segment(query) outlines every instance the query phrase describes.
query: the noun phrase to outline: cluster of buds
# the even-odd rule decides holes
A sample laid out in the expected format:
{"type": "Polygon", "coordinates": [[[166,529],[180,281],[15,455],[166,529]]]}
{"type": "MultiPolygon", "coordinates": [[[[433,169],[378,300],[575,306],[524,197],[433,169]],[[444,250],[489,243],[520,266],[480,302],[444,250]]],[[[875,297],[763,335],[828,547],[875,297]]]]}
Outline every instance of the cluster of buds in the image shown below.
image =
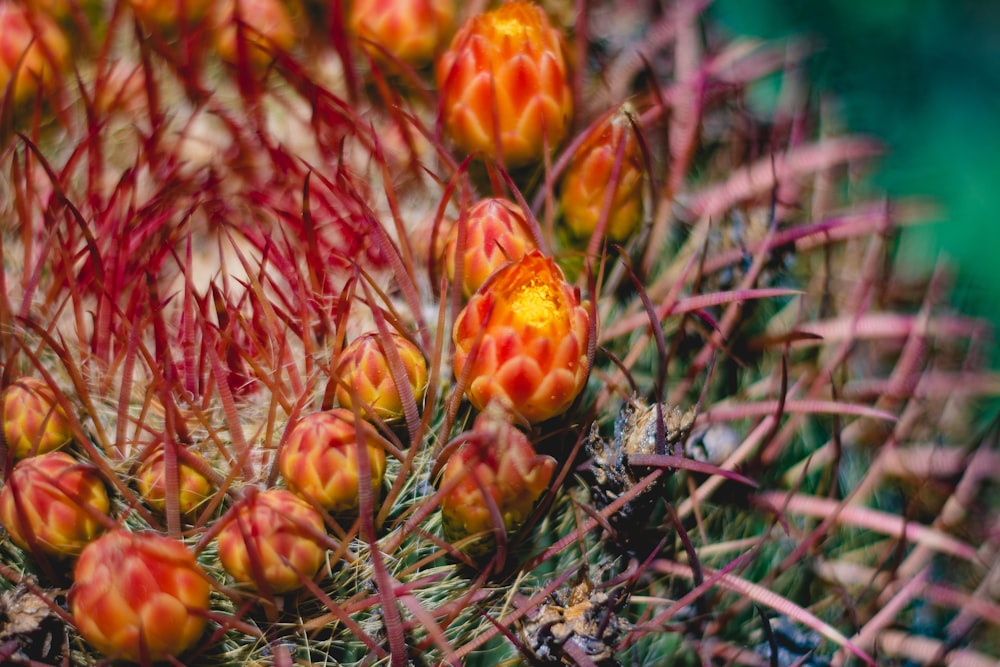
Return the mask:
{"type": "Polygon", "coordinates": [[[57,451],[23,459],[15,465],[0,494],[0,522],[18,546],[32,552],[39,551],[55,557],[74,556],[103,531],[110,511],[110,503],[103,480],[95,467],[82,463],[66,453],[57,451]]]}
{"type": "Polygon", "coordinates": [[[375,59],[382,61],[393,58],[412,66],[419,67],[426,65],[433,59],[452,30],[455,12],[455,0],[354,0],[350,3],[348,22],[351,32],[360,39],[362,48],[375,59]]]}
{"type": "Polygon", "coordinates": [[[468,299],[502,265],[511,260],[518,260],[536,247],[523,214],[513,202],[502,198],[486,198],[477,202],[466,211],[464,219],[465,230],[463,248],[458,247],[462,220],[456,221],[450,229],[445,241],[444,258],[445,269],[449,279],[455,281],[460,264],[462,292],[468,299]]]}
{"type": "Polygon", "coordinates": [[[377,495],[383,481],[386,464],[386,456],[382,441],[373,427],[363,420],[355,422],[353,411],[342,408],[336,408],[329,411],[314,413],[302,418],[291,430],[282,447],[279,457],[279,468],[288,488],[310,502],[335,514],[355,513],[358,509],[361,478],[359,455],[362,450],[367,452],[372,492],[377,495]]]}
{"type": "Polygon", "coordinates": [[[555,261],[534,250],[520,260],[504,266],[471,298],[458,316],[453,329],[455,377],[466,382],[466,397],[480,410],[495,401],[532,423],[545,421],[566,411],[585,385],[589,372],[588,350],[590,335],[589,303],[580,301],[579,291],[570,286],[555,261]]]}
{"type": "Polygon", "coordinates": [[[445,537],[454,542],[470,538],[463,546],[466,551],[477,552],[493,542],[495,531],[515,532],[529,517],[536,502],[548,487],[557,464],[552,457],[538,455],[526,435],[513,424],[503,408],[495,404],[478,415],[471,430],[461,435],[458,447],[447,460],[440,481],[442,491],[441,510],[445,537]]]}
{"type": "MultiPolygon", "coordinates": [[[[176,489],[178,508],[182,515],[190,517],[210,498],[214,488],[212,483],[200,470],[207,469],[208,463],[191,449],[178,449],[176,453],[176,489]]],[[[140,495],[150,507],[162,513],[167,510],[168,484],[168,476],[165,449],[161,447],[154,450],[143,462],[137,472],[136,481],[140,495]]]]}
{"type": "Polygon", "coordinates": [[[200,638],[205,627],[209,605],[210,580],[197,563],[193,555],[183,543],[162,535],[150,532],[131,533],[124,530],[114,530],[91,543],[80,555],[74,570],[74,583],[69,595],[69,605],[76,627],[85,639],[109,657],[147,664],[180,655],[200,638]]]}
{"type": "Polygon", "coordinates": [[[418,405],[422,402],[428,379],[428,370],[423,354],[417,346],[402,336],[391,334],[387,339],[376,333],[368,333],[353,340],[341,353],[334,374],[339,380],[335,396],[342,407],[349,409],[353,407],[355,396],[361,403],[358,408],[369,411],[380,419],[387,421],[398,420],[405,415],[397,379],[393,376],[391,359],[395,356],[402,363],[410,393],[418,405]]]}
{"type": "Polygon", "coordinates": [[[567,227],[577,238],[588,238],[597,231],[602,219],[606,219],[602,235],[616,242],[625,241],[635,230],[641,221],[643,209],[643,156],[632,112],[626,105],[593,129],[573,156],[562,182],[560,199],[567,227]]]}
{"type": "Polygon", "coordinates": [[[477,153],[511,167],[520,167],[537,161],[561,143],[569,131],[573,113],[573,100],[562,36],[539,6],[522,0],[513,0],[492,11],[472,17],[458,30],[449,48],[438,60],[436,66],[441,118],[444,127],[456,145],[467,153],[477,153]]]}
{"type": "Polygon", "coordinates": [[[8,451],[15,460],[60,449],[72,441],[72,433],[67,415],[58,404],[55,394],[49,385],[37,378],[23,377],[8,386],[0,395],[0,405],[3,423],[3,433],[8,451]]]}
{"type": "Polygon", "coordinates": [[[314,577],[324,561],[326,551],[323,541],[326,532],[322,515],[308,503],[289,491],[281,489],[270,489],[262,492],[251,491],[222,519],[223,526],[218,535],[218,558],[233,580],[262,592],[279,594],[297,590],[303,586],[303,581],[314,577]]]}

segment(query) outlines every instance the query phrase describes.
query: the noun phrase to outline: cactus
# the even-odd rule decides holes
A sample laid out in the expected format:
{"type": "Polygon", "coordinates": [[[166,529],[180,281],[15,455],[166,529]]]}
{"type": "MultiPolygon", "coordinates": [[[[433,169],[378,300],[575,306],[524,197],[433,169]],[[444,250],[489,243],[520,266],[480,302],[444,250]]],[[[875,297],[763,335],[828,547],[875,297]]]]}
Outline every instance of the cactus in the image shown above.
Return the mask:
{"type": "MultiPolygon", "coordinates": [[[[883,148],[874,139],[842,134],[835,106],[806,94],[809,48],[736,39],[721,30],[701,2],[406,3],[410,11],[357,18],[376,3],[241,3],[230,19],[224,2],[115,0],[108,3],[31,2],[36,41],[0,29],[0,249],[0,363],[6,452],[0,496],[0,662],[69,664],[447,664],[990,664],[1000,658],[995,600],[996,433],[988,407],[1000,386],[988,363],[994,331],[949,300],[952,266],[905,266],[898,240],[930,215],[922,200],[888,200],[865,175],[883,148]],[[35,59],[49,22],[74,38],[71,64],[56,38],[46,58],[35,59]]],[[[1,0],[0,18],[20,13],[23,5],[1,0]]]]}

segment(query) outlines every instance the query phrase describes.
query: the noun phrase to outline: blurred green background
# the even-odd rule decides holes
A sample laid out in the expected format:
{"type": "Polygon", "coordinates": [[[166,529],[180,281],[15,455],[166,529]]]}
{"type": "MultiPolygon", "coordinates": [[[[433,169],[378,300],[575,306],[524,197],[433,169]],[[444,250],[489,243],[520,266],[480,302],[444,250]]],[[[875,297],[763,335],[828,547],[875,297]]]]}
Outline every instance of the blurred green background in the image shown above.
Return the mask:
{"type": "Polygon", "coordinates": [[[805,34],[816,38],[821,49],[811,63],[813,83],[836,93],[842,101],[846,122],[852,131],[872,134],[886,143],[889,153],[881,162],[875,181],[891,195],[929,195],[942,207],[941,220],[919,228],[905,248],[909,260],[933,263],[943,252],[960,269],[954,300],[963,310],[990,318],[1000,326],[1000,70],[1000,0],[716,0],[710,11],[735,33],[770,38],[805,34]]]}

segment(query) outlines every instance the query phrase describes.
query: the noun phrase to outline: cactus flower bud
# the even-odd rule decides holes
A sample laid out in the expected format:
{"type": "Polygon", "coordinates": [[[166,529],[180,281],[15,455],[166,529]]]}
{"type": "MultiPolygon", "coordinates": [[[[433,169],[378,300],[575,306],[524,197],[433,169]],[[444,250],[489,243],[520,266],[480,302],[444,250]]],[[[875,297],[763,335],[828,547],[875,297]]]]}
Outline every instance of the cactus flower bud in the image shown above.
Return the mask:
{"type": "Polygon", "coordinates": [[[51,452],[21,460],[15,466],[0,495],[0,521],[17,545],[28,550],[35,548],[54,556],[75,556],[105,528],[99,517],[110,512],[109,499],[102,479],[95,467],[80,462],[64,452],[51,452]]]}
{"type": "Polygon", "coordinates": [[[2,407],[3,431],[7,446],[14,459],[20,459],[36,454],[46,453],[63,447],[71,441],[72,434],[67,416],[57,402],[53,390],[44,382],[36,378],[22,377],[9,386],[0,395],[2,407]]]}
{"type": "Polygon", "coordinates": [[[574,108],[562,36],[551,24],[541,8],[529,2],[516,0],[503,4],[495,10],[473,17],[460,28],[447,51],[438,60],[436,70],[443,126],[458,147],[470,153],[478,151],[511,167],[521,166],[538,161],[547,149],[553,149],[564,139],[569,129],[574,108]]]}
{"type": "MultiPolygon", "coordinates": [[[[178,455],[177,467],[178,483],[177,493],[179,510],[182,515],[191,516],[210,498],[213,491],[213,483],[183,458],[184,456],[202,460],[200,456],[188,449],[183,455],[178,455]]],[[[139,493],[150,507],[160,512],[166,512],[167,484],[165,453],[163,448],[158,448],[145,459],[138,470],[136,478],[139,493]]]]}
{"type": "Polygon", "coordinates": [[[79,633],[91,644],[109,657],[147,664],[181,654],[200,638],[206,624],[210,587],[209,580],[185,544],[166,536],[150,532],[131,533],[124,530],[114,530],[90,544],[81,554],[74,571],[74,583],[69,595],[70,610],[79,633]]]}
{"type": "Polygon", "coordinates": [[[367,422],[356,423],[350,410],[339,408],[306,416],[293,427],[286,440],[279,456],[279,467],[289,489],[306,499],[336,514],[354,513],[358,510],[360,475],[358,464],[358,430],[363,428],[370,469],[372,490],[377,493],[385,476],[386,456],[379,435],[367,422]]]}
{"type": "Polygon", "coordinates": [[[69,42],[63,31],[50,16],[42,12],[34,12],[15,2],[0,2],[0,98],[13,78],[14,86],[12,97],[15,102],[24,102],[33,97],[40,87],[44,90],[51,90],[58,79],[57,74],[69,64],[69,42]]]}
{"type": "Polygon", "coordinates": [[[464,441],[448,460],[443,471],[440,484],[445,491],[441,503],[443,526],[446,538],[452,541],[483,533],[483,540],[472,544],[479,546],[490,543],[494,525],[484,490],[488,493],[503,519],[506,532],[516,531],[529,517],[535,503],[548,486],[557,464],[553,457],[537,455],[527,436],[505,418],[503,409],[495,404],[475,418],[472,430],[460,436],[464,441]]]}
{"type": "Polygon", "coordinates": [[[350,4],[348,22],[351,32],[363,40],[362,46],[375,58],[383,60],[385,52],[405,63],[419,67],[430,62],[452,30],[455,11],[455,0],[353,0],[350,4]]]}
{"type": "Polygon", "coordinates": [[[231,63],[239,63],[239,41],[240,29],[246,45],[248,62],[254,66],[263,69],[272,61],[276,52],[287,51],[294,46],[296,38],[295,24],[282,0],[220,0],[212,6],[214,32],[213,41],[217,53],[222,60],[231,63]]]}
{"type": "Polygon", "coordinates": [[[311,579],[319,570],[325,557],[325,549],[321,540],[325,530],[323,518],[311,505],[287,490],[270,489],[249,496],[242,501],[223,519],[225,523],[218,536],[218,552],[220,561],[225,569],[237,582],[247,584],[257,590],[265,590],[276,594],[289,592],[302,587],[302,578],[311,579]]]}
{"type": "Polygon", "coordinates": [[[583,388],[588,375],[589,303],[580,304],[579,293],[565,281],[563,274],[553,260],[534,250],[520,260],[501,268],[469,301],[456,320],[453,331],[455,345],[454,372],[459,379],[468,372],[466,396],[480,410],[495,400],[532,422],[544,421],[565,411],[583,388]]]}
{"type": "Polygon", "coordinates": [[[638,138],[628,109],[622,108],[605,122],[595,128],[573,156],[563,180],[560,199],[566,224],[577,238],[587,238],[595,232],[604,209],[607,190],[614,186],[605,231],[606,237],[619,242],[624,241],[637,228],[642,216],[643,159],[638,138]],[[614,167],[620,150],[622,154],[617,180],[613,183],[614,167]]]}
{"type": "MultiPolygon", "coordinates": [[[[519,208],[510,201],[499,198],[488,198],[479,201],[467,211],[466,222],[465,246],[462,255],[462,289],[466,297],[470,297],[487,279],[497,269],[508,261],[521,259],[527,252],[536,248],[525,219],[519,208]]],[[[459,223],[455,222],[447,237],[444,256],[445,268],[450,279],[455,280],[457,260],[459,223]]]]}
{"type": "Polygon", "coordinates": [[[428,379],[428,370],[423,354],[416,346],[404,337],[393,334],[387,340],[376,333],[368,333],[357,338],[344,348],[339,358],[335,372],[340,381],[336,393],[337,400],[345,409],[353,406],[350,386],[362,403],[361,408],[369,408],[381,419],[390,421],[403,417],[404,411],[398,388],[390,367],[385,344],[393,344],[400,357],[414,398],[419,405],[423,399],[428,379]]]}
{"type": "Polygon", "coordinates": [[[183,24],[193,25],[204,17],[210,5],[210,0],[127,0],[138,19],[151,28],[156,28],[168,32],[176,31],[183,24]]]}

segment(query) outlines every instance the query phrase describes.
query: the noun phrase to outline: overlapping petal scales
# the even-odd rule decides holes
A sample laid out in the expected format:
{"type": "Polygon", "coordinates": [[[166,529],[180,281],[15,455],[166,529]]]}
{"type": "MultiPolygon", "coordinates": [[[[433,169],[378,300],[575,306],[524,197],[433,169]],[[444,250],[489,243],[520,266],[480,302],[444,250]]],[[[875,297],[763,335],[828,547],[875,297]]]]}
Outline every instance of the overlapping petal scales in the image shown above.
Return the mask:
{"type": "Polygon", "coordinates": [[[365,422],[356,423],[352,412],[342,407],[328,411],[313,413],[303,418],[295,425],[284,443],[279,459],[279,469],[289,489],[306,499],[334,513],[348,513],[358,511],[360,476],[358,456],[359,429],[364,429],[365,446],[368,454],[372,490],[378,492],[385,473],[386,457],[382,442],[375,430],[365,422]]]}
{"type": "Polygon", "coordinates": [[[339,358],[335,373],[341,382],[336,391],[337,399],[341,406],[349,409],[354,404],[349,386],[362,402],[361,409],[369,408],[382,420],[395,420],[404,417],[403,403],[390,364],[386,345],[393,346],[403,365],[412,394],[418,405],[422,402],[428,379],[428,371],[425,358],[419,348],[404,337],[394,334],[386,339],[376,333],[368,333],[357,338],[344,349],[339,358]]]}
{"type": "Polygon", "coordinates": [[[445,465],[440,484],[445,491],[441,504],[444,531],[447,538],[453,541],[480,534],[488,544],[494,528],[489,502],[495,504],[507,532],[515,531],[527,520],[536,502],[548,487],[557,462],[550,457],[537,455],[527,436],[507,419],[501,406],[495,404],[479,415],[468,433],[463,435],[464,442],[451,456],[445,465]]]}
{"type": "Polygon", "coordinates": [[[282,489],[269,489],[246,498],[224,519],[225,523],[218,536],[219,559],[225,569],[237,582],[274,593],[284,593],[301,588],[303,578],[310,579],[317,573],[325,558],[325,549],[320,538],[326,533],[323,518],[314,507],[289,491],[282,489]]]}
{"type": "MultiPolygon", "coordinates": [[[[462,273],[462,291],[469,298],[498,268],[510,260],[517,260],[536,247],[522,212],[514,203],[502,198],[487,198],[477,202],[466,212],[465,225],[464,248],[461,253],[462,273]]],[[[452,281],[456,278],[459,253],[458,245],[460,228],[457,220],[450,230],[446,242],[444,260],[448,276],[452,281]]]]}
{"type": "MultiPolygon", "coordinates": [[[[136,481],[140,495],[150,507],[160,512],[165,512],[167,505],[167,480],[165,452],[163,448],[159,448],[145,459],[137,472],[136,481]]],[[[213,484],[205,475],[179,455],[177,465],[178,486],[177,491],[179,511],[184,515],[191,515],[210,498],[213,491],[213,484]]],[[[186,451],[183,456],[204,460],[192,451],[186,451]]]]}
{"type": "Polygon", "coordinates": [[[562,35],[552,25],[542,9],[531,2],[516,1],[503,4],[496,10],[472,17],[458,30],[449,49],[438,60],[436,69],[443,126],[459,148],[470,153],[479,152],[510,167],[523,166],[537,161],[562,142],[569,130],[573,113],[573,101],[562,35]]]}
{"type": "Polygon", "coordinates": [[[86,545],[104,530],[101,516],[110,513],[110,503],[104,483],[95,467],[80,462],[65,452],[56,451],[23,459],[16,464],[0,494],[0,522],[17,545],[24,549],[38,549],[53,556],[72,556],[80,553],[86,545]]]}
{"type": "Polygon", "coordinates": [[[456,320],[453,331],[455,345],[454,372],[457,378],[467,377],[466,397],[481,410],[494,399],[533,423],[557,416],[567,409],[582,389],[588,376],[589,304],[580,302],[579,293],[569,285],[553,260],[534,250],[520,260],[503,267],[469,301],[456,320]]]}
{"type": "Polygon", "coordinates": [[[580,238],[589,238],[596,230],[603,214],[609,188],[614,188],[607,212],[607,222],[603,233],[612,240],[619,242],[626,240],[636,229],[641,221],[643,210],[642,191],[644,176],[643,157],[629,107],[624,107],[595,128],[574,155],[563,179],[560,199],[566,224],[574,235],[580,238]],[[621,162],[616,175],[615,170],[616,161],[621,162]]]}
{"type": "Polygon", "coordinates": [[[131,533],[124,530],[113,530],[92,543],[81,553],[74,570],[74,584],[69,597],[70,609],[77,629],[86,640],[110,658],[141,662],[155,662],[179,655],[189,648],[201,637],[207,620],[210,586],[209,579],[186,546],[177,540],[152,532],[131,533]]]}
{"type": "Polygon", "coordinates": [[[4,436],[8,448],[14,458],[19,459],[60,449],[72,440],[72,434],[67,416],[57,402],[54,392],[45,382],[33,377],[23,377],[11,384],[0,395],[4,436]]]}

